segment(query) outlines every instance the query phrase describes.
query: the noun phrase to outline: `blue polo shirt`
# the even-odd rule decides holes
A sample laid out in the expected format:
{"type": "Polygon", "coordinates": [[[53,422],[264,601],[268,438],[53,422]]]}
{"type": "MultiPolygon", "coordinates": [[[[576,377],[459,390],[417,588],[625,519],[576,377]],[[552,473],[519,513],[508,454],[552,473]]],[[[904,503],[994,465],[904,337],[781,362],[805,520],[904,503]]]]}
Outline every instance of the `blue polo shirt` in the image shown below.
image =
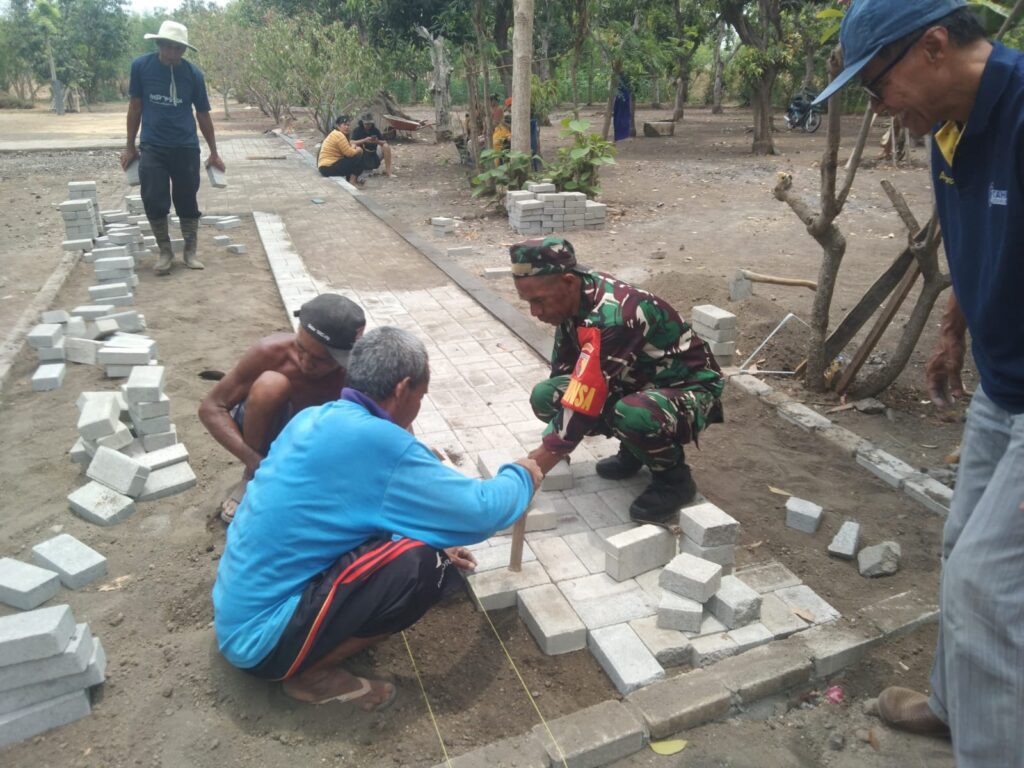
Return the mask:
{"type": "Polygon", "coordinates": [[[1024,308],[1018,307],[1024,286],[1024,55],[996,43],[985,67],[972,111],[957,140],[955,125],[949,124],[937,129],[933,149],[932,175],[939,217],[955,293],[966,318],[972,338],[972,349],[984,391],[997,405],[1014,414],[1024,413],[1024,308]]]}
{"type": "Polygon", "coordinates": [[[142,118],[140,144],[167,147],[199,147],[199,143],[193,111],[209,113],[211,109],[203,74],[197,67],[183,58],[179,66],[172,68],[161,63],[157,52],[140,56],[132,62],[130,73],[129,96],[142,100],[142,118]]]}

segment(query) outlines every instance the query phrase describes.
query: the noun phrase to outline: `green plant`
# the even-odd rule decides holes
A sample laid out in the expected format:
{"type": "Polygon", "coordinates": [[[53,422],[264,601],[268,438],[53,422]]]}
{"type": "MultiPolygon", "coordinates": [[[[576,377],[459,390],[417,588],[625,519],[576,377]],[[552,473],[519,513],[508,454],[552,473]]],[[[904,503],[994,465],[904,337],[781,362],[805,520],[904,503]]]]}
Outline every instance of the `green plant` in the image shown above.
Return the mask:
{"type": "Polygon", "coordinates": [[[531,75],[531,115],[538,120],[540,125],[550,125],[550,112],[559,104],[559,84],[557,80],[542,81],[537,75],[531,75]]]}
{"type": "Polygon", "coordinates": [[[532,162],[534,158],[530,154],[502,149],[498,150],[486,149],[480,153],[481,167],[487,168],[471,179],[472,197],[489,197],[490,203],[504,209],[505,193],[509,190],[521,190],[532,177],[532,162]]]}
{"type": "Polygon", "coordinates": [[[33,109],[34,105],[32,101],[24,99],[0,91],[0,109],[33,109]]]}
{"type": "Polygon", "coordinates": [[[582,191],[589,198],[595,198],[600,194],[599,177],[599,166],[615,163],[614,156],[616,152],[614,144],[589,131],[590,125],[588,121],[565,118],[560,123],[563,128],[562,138],[572,138],[573,142],[570,146],[559,148],[556,162],[548,166],[546,170],[559,191],[582,191]]]}

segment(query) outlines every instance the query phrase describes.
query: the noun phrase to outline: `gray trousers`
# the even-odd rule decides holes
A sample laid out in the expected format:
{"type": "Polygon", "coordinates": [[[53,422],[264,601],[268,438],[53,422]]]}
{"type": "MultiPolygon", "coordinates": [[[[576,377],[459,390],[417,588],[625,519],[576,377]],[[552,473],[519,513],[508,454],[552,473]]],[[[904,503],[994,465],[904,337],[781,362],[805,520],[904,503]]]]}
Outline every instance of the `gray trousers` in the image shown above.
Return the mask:
{"type": "Polygon", "coordinates": [[[933,693],[929,701],[930,708],[950,725],[958,768],[1000,768],[1024,765],[1024,507],[1024,414],[1014,416],[993,403],[979,387],[971,402],[963,438],[956,491],[944,530],[940,631],[931,680],[933,693]]]}

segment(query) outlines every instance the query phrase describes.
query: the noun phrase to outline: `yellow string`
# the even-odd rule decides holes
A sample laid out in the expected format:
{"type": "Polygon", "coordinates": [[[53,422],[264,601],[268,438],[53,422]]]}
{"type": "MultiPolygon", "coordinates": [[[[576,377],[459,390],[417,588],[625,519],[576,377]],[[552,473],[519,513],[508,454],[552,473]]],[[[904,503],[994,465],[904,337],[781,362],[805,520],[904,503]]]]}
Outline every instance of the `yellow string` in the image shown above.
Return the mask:
{"type": "Polygon", "coordinates": [[[406,633],[402,631],[402,637],[406,648],[424,700],[433,725],[439,741],[446,765],[450,767],[452,764],[448,754],[434,714],[421,677],[412,652],[406,633]]]}
{"type": "Polygon", "coordinates": [[[508,661],[520,682],[529,700],[548,735],[558,752],[563,768],[568,768],[566,757],[563,752],[527,685],[489,615],[488,611],[480,603],[475,594],[471,592],[478,608],[486,618],[508,661]]]}

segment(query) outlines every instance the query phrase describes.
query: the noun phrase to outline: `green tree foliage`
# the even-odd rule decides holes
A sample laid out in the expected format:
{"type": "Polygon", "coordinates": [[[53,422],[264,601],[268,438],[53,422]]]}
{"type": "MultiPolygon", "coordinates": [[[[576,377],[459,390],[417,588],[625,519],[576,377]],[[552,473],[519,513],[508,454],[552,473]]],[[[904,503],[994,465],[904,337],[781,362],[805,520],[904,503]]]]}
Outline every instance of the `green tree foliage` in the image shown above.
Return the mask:
{"type": "Polygon", "coordinates": [[[59,33],[53,43],[58,79],[65,83],[79,86],[91,102],[99,99],[104,85],[114,82],[122,74],[124,53],[127,48],[128,17],[123,0],[59,0],[58,6],[61,19],[59,33]]]}

